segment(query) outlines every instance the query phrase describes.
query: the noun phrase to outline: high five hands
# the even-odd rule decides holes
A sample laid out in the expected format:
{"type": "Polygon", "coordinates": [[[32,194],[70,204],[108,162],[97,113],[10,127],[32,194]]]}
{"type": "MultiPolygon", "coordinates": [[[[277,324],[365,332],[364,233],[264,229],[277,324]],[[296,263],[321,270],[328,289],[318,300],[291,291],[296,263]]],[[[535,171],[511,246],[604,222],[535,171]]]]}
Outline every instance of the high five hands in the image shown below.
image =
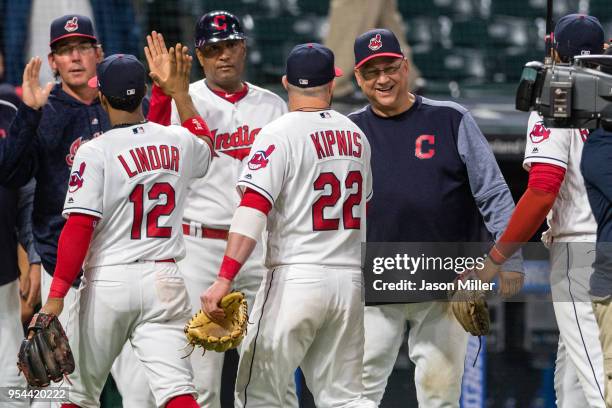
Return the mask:
{"type": "Polygon", "coordinates": [[[167,50],[163,37],[160,33],[153,31],[147,38],[147,45],[144,49],[150,72],[150,76],[154,83],[162,89],[166,95],[176,98],[178,96],[188,94],[191,68],[193,58],[188,53],[188,48],[179,43],[167,50]]]}

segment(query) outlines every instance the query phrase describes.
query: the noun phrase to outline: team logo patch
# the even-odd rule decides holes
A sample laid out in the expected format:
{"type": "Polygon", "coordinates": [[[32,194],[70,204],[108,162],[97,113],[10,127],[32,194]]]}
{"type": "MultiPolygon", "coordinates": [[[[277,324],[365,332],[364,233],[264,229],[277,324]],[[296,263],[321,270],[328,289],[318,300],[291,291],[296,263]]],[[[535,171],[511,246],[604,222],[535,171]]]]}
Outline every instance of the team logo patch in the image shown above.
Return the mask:
{"type": "Polygon", "coordinates": [[[257,170],[266,167],[269,161],[269,157],[275,149],[275,145],[271,145],[264,151],[259,151],[255,152],[251,158],[248,163],[248,168],[251,170],[257,170]]]}
{"type": "Polygon", "coordinates": [[[83,142],[82,137],[78,137],[80,138],[75,139],[71,145],[69,150],[69,154],[66,155],[66,162],[70,168],[71,167],[72,167],[74,160],[75,155],[78,149],[83,142]]]}
{"type": "Polygon", "coordinates": [[[145,132],[144,127],[140,126],[139,126],[132,129],[134,135],[135,134],[144,134],[145,132]]]}
{"type": "Polygon", "coordinates": [[[69,192],[72,193],[76,192],[76,191],[82,187],[84,180],[83,176],[85,171],[86,163],[82,162],[80,166],[79,170],[75,171],[72,172],[70,177],[69,184],[69,192]]]}
{"type": "Polygon", "coordinates": [[[546,128],[543,121],[538,121],[533,127],[529,135],[530,138],[533,143],[540,143],[549,138],[551,132],[550,129],[546,128]]]}
{"type": "Polygon", "coordinates": [[[381,36],[380,34],[376,34],[376,36],[372,38],[371,38],[369,43],[368,48],[373,51],[376,51],[381,48],[383,44],[382,43],[381,36]]]}
{"type": "Polygon", "coordinates": [[[78,19],[76,16],[69,20],[67,21],[64,27],[64,29],[68,32],[73,32],[77,30],[78,28],[78,19]]]}

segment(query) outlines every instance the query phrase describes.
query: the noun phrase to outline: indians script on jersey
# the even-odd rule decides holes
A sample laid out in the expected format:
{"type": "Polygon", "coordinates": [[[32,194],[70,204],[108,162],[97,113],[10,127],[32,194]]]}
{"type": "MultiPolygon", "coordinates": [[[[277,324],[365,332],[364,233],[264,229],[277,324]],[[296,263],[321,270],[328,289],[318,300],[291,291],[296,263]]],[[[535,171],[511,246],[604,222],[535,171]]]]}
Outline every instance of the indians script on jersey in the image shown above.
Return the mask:
{"type": "Polygon", "coordinates": [[[247,156],[249,156],[250,148],[261,128],[255,128],[250,130],[248,125],[243,125],[238,127],[236,131],[231,133],[227,132],[218,134],[218,129],[211,130],[212,137],[215,141],[215,151],[218,153],[223,153],[241,161],[247,156]]]}

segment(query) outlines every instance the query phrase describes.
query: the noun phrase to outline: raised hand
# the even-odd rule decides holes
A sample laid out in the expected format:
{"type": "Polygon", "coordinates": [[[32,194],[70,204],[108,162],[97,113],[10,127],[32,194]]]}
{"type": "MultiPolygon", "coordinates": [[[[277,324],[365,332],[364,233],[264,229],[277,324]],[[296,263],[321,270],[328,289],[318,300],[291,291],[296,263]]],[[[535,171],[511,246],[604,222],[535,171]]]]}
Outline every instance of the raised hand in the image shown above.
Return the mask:
{"type": "Polygon", "coordinates": [[[150,72],[155,72],[158,76],[165,79],[169,76],[170,66],[170,56],[166,47],[162,34],[152,30],[151,35],[147,35],[147,45],[144,49],[150,72]]]}
{"type": "Polygon", "coordinates": [[[48,82],[43,89],[40,85],[39,75],[42,62],[39,57],[34,57],[29,61],[24,70],[23,75],[22,89],[23,93],[22,97],[25,104],[30,107],[37,110],[46,104],[50,93],[53,87],[53,82],[48,82]]]}
{"type": "Polygon", "coordinates": [[[175,99],[179,96],[186,96],[188,93],[192,58],[188,53],[188,48],[179,43],[174,47],[170,48],[168,52],[168,62],[160,65],[156,64],[150,48],[148,51],[146,46],[145,53],[150,69],[150,76],[157,85],[162,88],[165,94],[175,99]]]}

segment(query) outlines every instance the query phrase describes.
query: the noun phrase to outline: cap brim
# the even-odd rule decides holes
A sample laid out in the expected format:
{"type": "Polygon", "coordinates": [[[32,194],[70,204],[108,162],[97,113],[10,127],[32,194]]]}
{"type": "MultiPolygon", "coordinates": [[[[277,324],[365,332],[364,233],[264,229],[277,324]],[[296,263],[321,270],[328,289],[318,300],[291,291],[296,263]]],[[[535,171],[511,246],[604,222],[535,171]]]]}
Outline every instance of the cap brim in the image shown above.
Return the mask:
{"type": "Polygon", "coordinates": [[[97,38],[94,36],[89,35],[80,33],[69,33],[71,34],[66,34],[59,37],[50,42],[50,46],[59,41],[66,38],[73,37],[81,37],[90,39],[96,42],[97,42],[97,38]]]}
{"type": "Polygon", "coordinates": [[[338,67],[334,67],[335,71],[335,77],[340,77],[344,75],[342,74],[344,74],[342,69],[338,67]]]}
{"type": "Polygon", "coordinates": [[[89,80],[88,81],[88,86],[91,88],[97,89],[98,87],[98,79],[96,75],[89,80]]]}
{"type": "Polygon", "coordinates": [[[370,55],[359,62],[355,67],[355,68],[359,68],[360,67],[368,61],[375,58],[382,57],[389,57],[402,58],[405,56],[404,55],[396,53],[380,53],[378,54],[370,55]]]}

